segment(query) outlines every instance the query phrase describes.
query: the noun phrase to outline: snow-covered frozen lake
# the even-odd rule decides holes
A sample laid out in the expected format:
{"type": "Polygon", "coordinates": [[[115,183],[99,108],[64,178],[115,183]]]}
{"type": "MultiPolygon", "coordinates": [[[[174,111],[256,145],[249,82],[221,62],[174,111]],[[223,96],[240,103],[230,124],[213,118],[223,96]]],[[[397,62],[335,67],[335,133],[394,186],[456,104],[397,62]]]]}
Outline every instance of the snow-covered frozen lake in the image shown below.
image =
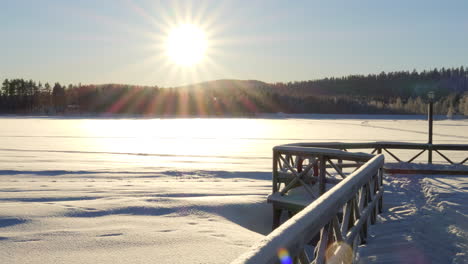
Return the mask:
{"type": "MultiPolygon", "coordinates": [[[[261,171],[271,171],[271,148],[276,145],[297,142],[316,142],[339,141],[349,142],[382,141],[427,142],[427,121],[420,119],[397,120],[398,116],[382,119],[369,119],[373,116],[362,116],[367,119],[345,119],[334,115],[332,120],[320,115],[319,119],[302,118],[226,119],[207,118],[203,119],[110,119],[99,118],[89,119],[65,118],[0,118],[0,168],[17,172],[26,171],[37,171],[43,173],[50,171],[91,172],[110,172],[140,174],[152,173],[156,171],[195,170],[261,171]]],[[[468,120],[443,120],[434,122],[434,143],[468,143],[468,120]]]]}
{"type": "MultiPolygon", "coordinates": [[[[228,263],[270,231],[271,207],[264,200],[271,190],[271,148],[276,145],[297,142],[314,142],[341,141],[345,142],[386,141],[427,142],[427,120],[412,118],[369,116],[314,116],[303,115],[244,119],[230,118],[161,119],[13,117],[0,117],[0,263],[228,263]]],[[[434,122],[434,143],[468,143],[468,120],[442,120],[434,122]]]]}

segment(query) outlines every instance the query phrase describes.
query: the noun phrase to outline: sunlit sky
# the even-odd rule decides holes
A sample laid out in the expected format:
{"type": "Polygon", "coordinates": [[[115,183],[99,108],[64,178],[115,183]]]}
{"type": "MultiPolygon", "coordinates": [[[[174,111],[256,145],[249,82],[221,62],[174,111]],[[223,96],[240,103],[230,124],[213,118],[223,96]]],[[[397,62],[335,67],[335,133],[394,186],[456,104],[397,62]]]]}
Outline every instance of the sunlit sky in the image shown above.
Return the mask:
{"type": "Polygon", "coordinates": [[[255,79],[269,82],[317,79],[321,77],[400,70],[425,69],[465,65],[468,61],[468,1],[406,1],[402,0],[386,1],[367,0],[355,1],[190,1],[84,0],[80,1],[44,0],[38,1],[32,0],[0,1],[0,78],[24,78],[42,81],[69,83],[119,83],[166,86],[174,86],[215,79],[255,79]],[[182,65],[167,56],[167,39],[173,30],[183,24],[195,25],[203,34],[206,39],[203,58],[196,64],[182,65]]]}

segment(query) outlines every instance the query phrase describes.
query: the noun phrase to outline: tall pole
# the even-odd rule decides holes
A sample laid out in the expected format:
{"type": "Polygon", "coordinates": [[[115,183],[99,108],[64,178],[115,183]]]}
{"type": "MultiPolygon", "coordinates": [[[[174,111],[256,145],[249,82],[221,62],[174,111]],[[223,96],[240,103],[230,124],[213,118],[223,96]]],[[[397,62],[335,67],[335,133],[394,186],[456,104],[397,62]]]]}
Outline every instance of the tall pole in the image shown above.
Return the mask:
{"type": "Polygon", "coordinates": [[[428,163],[431,164],[432,164],[432,146],[433,126],[433,104],[434,94],[433,92],[429,92],[428,97],[429,97],[428,114],[428,119],[429,123],[428,132],[428,143],[429,147],[428,152],[428,163]]]}

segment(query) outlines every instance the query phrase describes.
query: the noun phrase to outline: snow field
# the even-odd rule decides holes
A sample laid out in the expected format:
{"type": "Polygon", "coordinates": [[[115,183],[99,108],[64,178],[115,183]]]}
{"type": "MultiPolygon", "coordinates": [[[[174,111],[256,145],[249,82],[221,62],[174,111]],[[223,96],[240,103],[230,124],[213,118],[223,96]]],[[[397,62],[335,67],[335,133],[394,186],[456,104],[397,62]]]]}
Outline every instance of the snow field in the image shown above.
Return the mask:
{"type": "Polygon", "coordinates": [[[109,179],[84,178],[76,175],[56,177],[40,177],[28,175],[16,175],[13,180],[7,176],[0,177],[2,184],[0,203],[2,209],[0,213],[0,258],[3,263],[88,263],[92,262],[103,263],[204,263],[230,262],[270,230],[271,208],[265,202],[265,197],[270,191],[269,181],[250,179],[189,179],[175,180],[170,177],[163,179],[109,179]]]}
{"type": "MultiPolygon", "coordinates": [[[[0,133],[0,263],[229,263],[268,233],[271,227],[271,205],[266,203],[266,196],[271,193],[271,150],[273,146],[301,141],[323,142],[332,141],[356,142],[369,141],[392,141],[423,142],[427,140],[427,123],[423,120],[380,119],[376,117],[361,119],[317,118],[302,116],[287,118],[230,119],[130,119],[9,117],[0,119],[1,128],[0,133]]],[[[426,177],[411,175],[388,178],[384,198],[386,210],[381,218],[382,223],[370,228],[375,233],[361,253],[361,260],[381,263],[404,259],[410,253],[436,263],[466,263],[467,212],[465,207],[467,181],[465,177],[426,177]],[[378,239],[384,239],[392,250],[381,248],[378,239]],[[397,258],[395,253],[402,249],[398,245],[410,251],[397,258]],[[431,222],[435,228],[427,228],[431,222]]],[[[468,124],[466,120],[435,121],[434,143],[468,143],[468,124]]],[[[454,160],[462,160],[463,156],[453,152],[454,160]]]]}

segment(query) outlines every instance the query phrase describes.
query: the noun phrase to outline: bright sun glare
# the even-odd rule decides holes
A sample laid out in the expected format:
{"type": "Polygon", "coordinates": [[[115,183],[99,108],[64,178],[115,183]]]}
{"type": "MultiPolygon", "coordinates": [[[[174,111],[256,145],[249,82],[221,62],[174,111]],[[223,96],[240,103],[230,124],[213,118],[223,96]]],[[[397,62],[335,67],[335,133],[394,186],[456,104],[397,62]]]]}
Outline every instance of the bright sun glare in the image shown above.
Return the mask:
{"type": "Polygon", "coordinates": [[[207,46],[207,42],[205,37],[205,33],[198,27],[192,24],[183,24],[171,30],[168,36],[167,41],[167,54],[170,59],[175,63],[182,66],[190,66],[194,65],[198,63],[203,59],[207,46]]]}

